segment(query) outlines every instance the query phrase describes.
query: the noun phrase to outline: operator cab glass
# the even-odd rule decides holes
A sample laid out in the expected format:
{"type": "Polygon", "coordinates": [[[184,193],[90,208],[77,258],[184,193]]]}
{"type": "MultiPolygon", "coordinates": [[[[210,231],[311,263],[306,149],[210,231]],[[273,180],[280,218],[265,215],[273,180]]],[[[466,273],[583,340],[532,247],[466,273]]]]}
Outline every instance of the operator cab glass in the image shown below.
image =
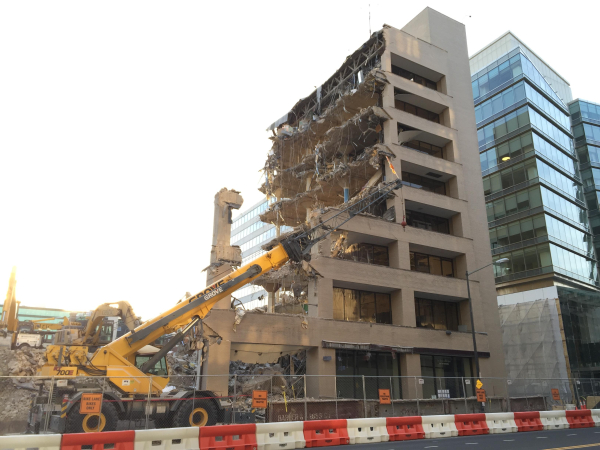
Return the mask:
{"type": "MultiPolygon", "coordinates": [[[[149,369],[147,373],[153,375],[166,377],[168,374],[166,358],[164,357],[157,362],[153,368],[149,369]]],[[[153,357],[153,355],[136,355],[135,365],[139,370],[142,366],[142,365],[153,357]]]]}

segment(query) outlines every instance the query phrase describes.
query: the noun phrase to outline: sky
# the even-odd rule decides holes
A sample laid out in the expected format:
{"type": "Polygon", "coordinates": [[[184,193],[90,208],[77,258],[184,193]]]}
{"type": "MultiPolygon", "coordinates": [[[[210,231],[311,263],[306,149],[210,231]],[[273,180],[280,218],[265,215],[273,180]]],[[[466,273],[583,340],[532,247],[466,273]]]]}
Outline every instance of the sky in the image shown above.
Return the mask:
{"type": "Polygon", "coordinates": [[[247,208],[261,199],[261,170],[271,142],[265,129],[337,70],[346,58],[384,24],[401,28],[428,5],[465,25],[471,55],[510,29],[570,83],[574,96],[600,103],[599,60],[594,49],[598,42],[599,2],[447,1],[309,1],[298,2],[118,1],[89,2],[51,1],[0,1],[0,287],[7,286],[12,265],[17,265],[17,298],[23,305],[85,311],[109,301],[128,300],[143,319],[149,319],[175,304],[188,291],[194,293],[204,289],[212,236],[214,194],[224,186],[241,191],[247,208]]]}

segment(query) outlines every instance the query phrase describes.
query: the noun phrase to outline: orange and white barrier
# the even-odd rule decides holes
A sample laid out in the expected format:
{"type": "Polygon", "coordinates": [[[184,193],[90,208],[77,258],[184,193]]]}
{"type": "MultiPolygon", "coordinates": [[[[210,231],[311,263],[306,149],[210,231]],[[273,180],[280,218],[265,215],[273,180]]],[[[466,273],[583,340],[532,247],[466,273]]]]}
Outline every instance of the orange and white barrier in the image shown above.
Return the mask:
{"type": "Polygon", "coordinates": [[[61,441],[62,435],[58,434],[47,434],[43,435],[24,435],[4,436],[0,436],[0,450],[24,450],[28,449],[47,450],[60,450],[61,446],[61,441]]]}
{"type": "Polygon", "coordinates": [[[389,435],[386,426],[386,418],[365,418],[363,419],[347,419],[347,427],[350,444],[362,444],[384,442],[389,442],[389,435]]]}
{"type": "Polygon", "coordinates": [[[540,411],[540,420],[545,430],[562,429],[569,429],[569,424],[567,420],[566,415],[564,410],[557,410],[555,411],[540,411]]]}
{"type": "Polygon", "coordinates": [[[295,422],[261,423],[256,423],[256,439],[259,450],[297,449],[305,449],[306,443],[304,436],[304,422],[300,421],[295,422]]]}
{"type": "Polygon", "coordinates": [[[200,450],[199,435],[199,428],[195,427],[187,428],[173,428],[167,429],[135,430],[134,450],[200,450]]]}
{"type": "Polygon", "coordinates": [[[486,413],[485,415],[490,434],[515,433],[519,430],[514,420],[514,413],[486,413]]]}
{"type": "Polygon", "coordinates": [[[462,436],[590,427],[600,427],[600,409],[588,410],[578,410],[537,411],[508,413],[468,414],[400,417],[325,420],[249,424],[146,430],[135,430],[92,433],[0,436],[0,450],[104,450],[108,444],[113,450],[291,450],[308,448],[419,439],[430,439],[462,436]]]}
{"type": "Polygon", "coordinates": [[[433,415],[431,416],[422,416],[422,424],[426,439],[451,437],[458,436],[458,431],[455,422],[455,415],[433,415]]]}

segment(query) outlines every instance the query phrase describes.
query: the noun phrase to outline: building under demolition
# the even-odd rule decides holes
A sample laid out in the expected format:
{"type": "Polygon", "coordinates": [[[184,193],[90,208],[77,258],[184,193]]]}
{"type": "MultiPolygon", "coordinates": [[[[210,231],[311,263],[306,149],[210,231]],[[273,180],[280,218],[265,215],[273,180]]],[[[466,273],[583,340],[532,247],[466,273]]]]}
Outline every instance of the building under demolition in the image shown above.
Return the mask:
{"type": "MultiPolygon", "coordinates": [[[[236,242],[246,250],[256,245],[265,229],[258,222],[274,225],[276,240],[285,227],[297,227],[325,220],[386,182],[401,177],[403,186],[339,228],[313,248],[310,264],[289,264],[254,281],[268,293],[268,306],[256,312],[233,308],[231,298],[223,299],[204,322],[223,339],[218,347],[213,347],[207,359],[206,375],[229,374],[230,361],[273,362],[283,355],[306,351],[306,374],[329,377],[308,377],[307,394],[318,399],[352,395],[360,386],[335,381],[346,375],[448,377],[474,377],[473,348],[465,271],[473,271],[491,263],[472,96],[465,26],[427,7],[401,30],[386,25],[350,56],[330,78],[270,126],[272,145],[264,164],[265,181],[260,190],[271,200],[267,207],[247,219],[258,223],[236,242]]],[[[470,284],[482,376],[505,376],[505,369],[492,268],[473,276],[470,284]]],[[[240,248],[223,241],[231,235],[231,210],[241,207],[239,193],[224,190],[217,195],[215,214],[228,223],[216,231],[208,283],[221,278],[242,261],[240,248]]],[[[429,398],[450,387],[443,378],[428,378],[423,386],[398,381],[392,390],[394,398],[429,398]]],[[[226,396],[227,377],[206,377],[207,387],[226,396]]],[[[257,256],[269,249],[268,243],[253,253],[257,256]]]]}

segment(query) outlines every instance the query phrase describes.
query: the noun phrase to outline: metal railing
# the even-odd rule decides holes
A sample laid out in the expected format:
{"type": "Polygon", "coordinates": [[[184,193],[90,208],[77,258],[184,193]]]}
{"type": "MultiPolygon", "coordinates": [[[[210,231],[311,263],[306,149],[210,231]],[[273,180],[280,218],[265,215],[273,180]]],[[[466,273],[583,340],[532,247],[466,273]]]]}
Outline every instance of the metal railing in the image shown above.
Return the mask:
{"type": "MultiPolygon", "coordinates": [[[[22,433],[28,430],[41,433],[164,428],[180,426],[350,418],[475,413],[482,409],[476,397],[476,379],[468,377],[347,376],[259,374],[204,375],[201,380],[192,375],[172,376],[161,395],[149,395],[142,389],[127,396],[123,387],[165,380],[157,376],[127,378],[87,377],[0,377],[0,434],[22,433]],[[96,395],[103,417],[85,411],[82,394],[96,395]],[[266,391],[266,408],[253,405],[254,391],[266,391]]],[[[494,412],[587,408],[600,408],[600,379],[523,379],[481,378],[486,395],[485,411],[494,412]]]]}

